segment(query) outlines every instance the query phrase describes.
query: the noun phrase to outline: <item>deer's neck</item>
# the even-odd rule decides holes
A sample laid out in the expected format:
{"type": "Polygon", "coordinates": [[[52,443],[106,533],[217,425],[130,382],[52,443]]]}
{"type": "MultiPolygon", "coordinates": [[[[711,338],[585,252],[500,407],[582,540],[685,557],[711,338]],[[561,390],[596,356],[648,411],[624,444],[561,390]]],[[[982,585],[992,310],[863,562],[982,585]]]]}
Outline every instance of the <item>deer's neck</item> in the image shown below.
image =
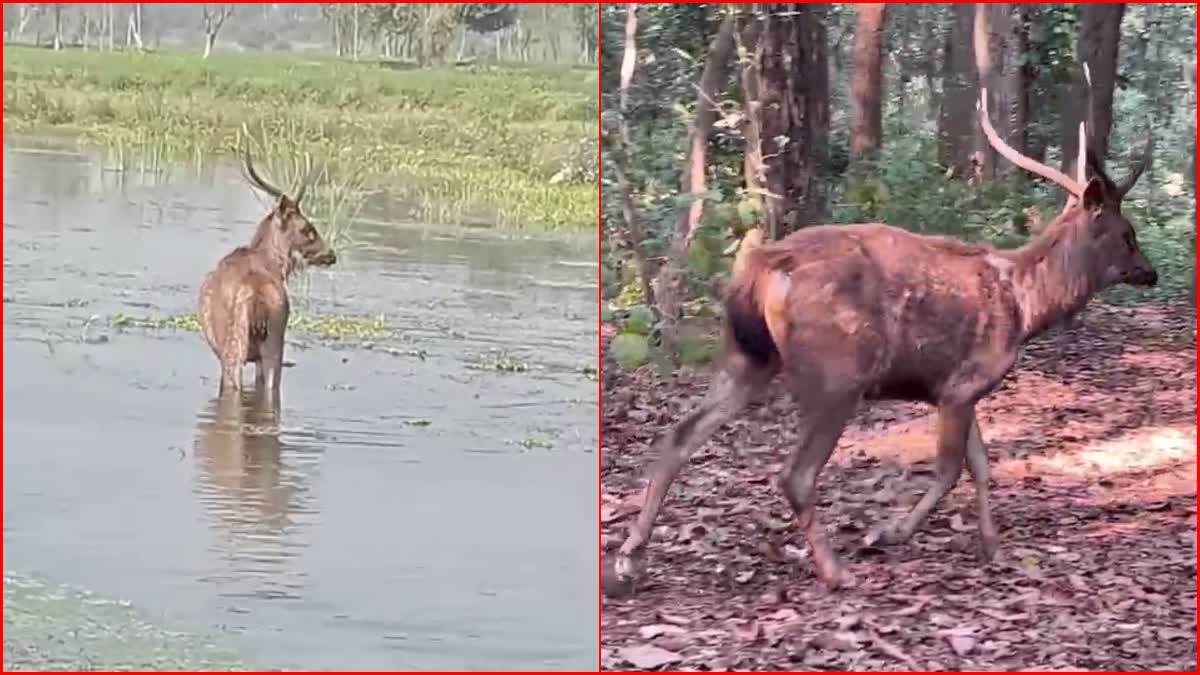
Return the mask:
{"type": "Polygon", "coordinates": [[[1023,341],[1030,339],[1081,310],[1101,288],[1092,271],[1094,267],[1087,259],[1082,232],[1086,225],[1084,214],[1067,213],[1036,240],[1005,255],[1011,266],[1009,271],[1013,294],[1020,310],[1023,341]]]}
{"type": "Polygon", "coordinates": [[[286,281],[293,269],[293,261],[287,243],[279,230],[269,218],[261,222],[250,244],[250,248],[260,255],[265,264],[280,281],[286,281]]]}

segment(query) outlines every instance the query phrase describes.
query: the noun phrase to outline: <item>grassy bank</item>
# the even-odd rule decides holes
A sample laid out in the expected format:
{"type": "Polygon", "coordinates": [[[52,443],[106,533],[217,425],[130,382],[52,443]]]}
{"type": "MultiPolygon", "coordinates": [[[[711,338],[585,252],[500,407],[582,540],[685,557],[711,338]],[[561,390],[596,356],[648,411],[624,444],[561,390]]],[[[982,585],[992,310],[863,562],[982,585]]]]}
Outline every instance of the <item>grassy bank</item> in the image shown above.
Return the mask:
{"type": "Polygon", "coordinates": [[[584,230],[596,226],[595,160],[596,90],[594,70],[558,66],[401,69],[378,63],[350,62],[305,55],[215,53],[208,61],[191,52],[105,53],[4,46],[4,121],[6,132],[65,130],[111,148],[197,161],[233,151],[242,122],[265,137],[268,153],[293,156],[308,151],[334,175],[361,171],[368,189],[387,189],[420,203],[431,222],[460,222],[464,216],[483,217],[501,226],[547,230],[584,230]],[[561,180],[562,169],[588,177],[561,180]]]}
{"type": "Polygon", "coordinates": [[[28,577],[4,573],[4,666],[6,671],[123,671],[160,670],[243,671],[252,670],[236,653],[203,637],[174,633],[146,622],[132,610],[120,603],[103,601],[69,589],[48,586],[28,577]]]}

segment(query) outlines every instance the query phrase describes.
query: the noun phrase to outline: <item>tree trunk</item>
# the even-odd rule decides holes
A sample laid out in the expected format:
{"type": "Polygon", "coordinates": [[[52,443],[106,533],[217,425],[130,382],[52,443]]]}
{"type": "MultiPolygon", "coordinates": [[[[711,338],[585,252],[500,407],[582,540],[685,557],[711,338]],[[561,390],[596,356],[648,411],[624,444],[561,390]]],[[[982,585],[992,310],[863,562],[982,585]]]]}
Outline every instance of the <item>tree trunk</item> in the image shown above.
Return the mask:
{"type": "Polygon", "coordinates": [[[623,217],[628,231],[628,242],[637,267],[644,303],[653,310],[658,311],[650,281],[652,277],[649,262],[644,250],[645,234],[641,218],[635,203],[632,184],[627,173],[627,151],[631,144],[627,117],[629,109],[629,91],[637,60],[637,4],[631,3],[626,6],[626,16],[624,50],[620,75],[619,111],[620,115],[618,133],[614,143],[613,162],[622,204],[623,217]]]}
{"type": "Polygon", "coordinates": [[[822,20],[824,8],[805,4],[771,4],[764,7],[768,17],[762,34],[759,67],[761,85],[760,98],[762,145],[766,197],[765,220],[770,238],[776,239],[801,226],[818,220],[825,208],[818,178],[820,169],[824,164],[829,118],[828,48],[826,30],[822,20]]]}
{"type": "MultiPolygon", "coordinates": [[[[996,114],[1004,109],[1003,101],[997,100],[1004,95],[996,85],[1000,80],[996,59],[995,17],[997,6],[1002,12],[1007,13],[1007,5],[987,5],[977,1],[974,5],[974,17],[971,34],[979,80],[979,88],[988,90],[988,113],[992,119],[996,120],[1001,137],[1007,136],[1005,132],[1008,128],[1008,115],[996,114]]],[[[996,169],[996,152],[983,134],[983,128],[976,124],[974,128],[973,172],[979,180],[989,180],[995,177],[996,169]]]]}
{"type": "Polygon", "coordinates": [[[732,13],[728,13],[722,22],[710,47],[699,83],[696,112],[689,135],[689,149],[682,172],[681,195],[692,194],[688,209],[679,212],[667,261],[659,270],[656,292],[661,316],[661,338],[664,351],[673,357],[677,354],[678,337],[676,320],[680,318],[684,291],[684,267],[691,241],[700,224],[704,207],[704,195],[706,191],[707,149],[709,139],[719,108],[720,93],[727,78],[728,64],[733,51],[735,22],[732,13]]]}
{"type": "Polygon", "coordinates": [[[976,66],[974,62],[971,36],[973,31],[973,7],[969,4],[954,4],[952,10],[951,27],[947,32],[944,50],[943,83],[943,98],[938,120],[939,158],[941,163],[961,179],[971,179],[971,157],[977,117],[975,102],[978,98],[976,82],[976,66]]]}
{"type": "MultiPolygon", "coordinates": [[[[1077,50],[1081,70],[1083,62],[1088,65],[1091,78],[1090,96],[1091,106],[1087,112],[1088,132],[1088,148],[1093,150],[1102,167],[1107,155],[1109,138],[1112,125],[1112,110],[1120,36],[1120,26],[1125,10],[1125,4],[1111,4],[1095,5],[1085,4],[1081,6],[1077,50]]],[[[1073,151],[1063,153],[1069,157],[1078,153],[1073,151]]],[[[1077,133],[1068,135],[1077,138],[1077,133]]]]}
{"type": "MultiPolygon", "coordinates": [[[[1023,154],[1028,154],[1029,94],[1029,70],[1026,66],[1025,56],[1029,49],[1027,30],[1027,6],[1011,2],[998,18],[1005,23],[1001,32],[1003,42],[1000,47],[1003,66],[1000,75],[999,89],[1002,94],[1003,111],[1008,131],[1006,139],[1010,145],[1023,154]]],[[[1000,162],[997,166],[997,173],[1012,176],[1024,176],[1009,162],[1000,162]]]]}
{"type": "Polygon", "coordinates": [[[873,157],[880,149],[882,140],[881,119],[881,104],[883,92],[882,75],[882,40],[887,4],[858,4],[853,50],[853,69],[851,82],[850,141],[852,160],[873,157]]]}
{"type": "Polygon", "coordinates": [[[765,178],[761,142],[761,105],[760,96],[761,88],[760,75],[758,69],[760,61],[760,38],[762,23],[757,17],[751,16],[742,26],[737,34],[740,39],[738,49],[743,95],[743,106],[745,113],[745,122],[743,132],[745,147],[743,172],[747,196],[758,212],[763,213],[763,189],[765,178]]]}
{"type": "Polygon", "coordinates": [[[353,28],[353,33],[352,42],[353,46],[352,51],[352,59],[356,61],[358,60],[359,52],[359,16],[360,4],[355,2],[352,6],[353,28]]]}
{"type": "Polygon", "coordinates": [[[203,59],[207,59],[210,57],[216,37],[215,33],[210,31],[205,33],[205,44],[204,48],[203,59]]]}
{"type": "Polygon", "coordinates": [[[53,3],[54,34],[53,41],[53,50],[61,50],[63,46],[62,35],[62,9],[63,5],[60,3],[53,3]]]}
{"type": "Polygon", "coordinates": [[[128,24],[126,40],[126,49],[133,47],[139,50],[143,50],[141,15],[141,3],[135,3],[131,9],[128,18],[128,24]]]}

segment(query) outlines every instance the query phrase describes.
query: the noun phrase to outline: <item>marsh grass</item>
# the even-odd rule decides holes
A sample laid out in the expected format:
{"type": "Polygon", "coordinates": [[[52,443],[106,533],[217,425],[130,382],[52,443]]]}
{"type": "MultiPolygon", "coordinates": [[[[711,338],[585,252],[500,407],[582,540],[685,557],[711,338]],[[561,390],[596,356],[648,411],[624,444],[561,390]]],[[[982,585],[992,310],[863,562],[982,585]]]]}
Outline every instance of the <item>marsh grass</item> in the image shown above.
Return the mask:
{"type": "MultiPolygon", "coordinates": [[[[270,131],[263,125],[258,130],[250,129],[251,138],[247,139],[256,165],[269,181],[293,196],[307,177],[310,183],[303,202],[303,210],[319,230],[324,240],[340,254],[355,245],[350,226],[364,204],[368,178],[365,169],[345,153],[337,151],[325,144],[310,142],[311,135],[293,122],[285,121],[283,130],[270,131]]],[[[242,140],[239,133],[238,143],[232,151],[240,155],[242,140]]]]}
{"type": "Polygon", "coordinates": [[[556,66],[452,68],[398,71],[379,64],[349,62],[298,55],[254,54],[217,54],[205,61],[190,53],[168,51],[150,54],[60,51],[8,46],[4,48],[4,118],[10,132],[60,127],[128,155],[147,154],[156,162],[182,160],[198,164],[234,148],[243,121],[279,153],[307,150],[326,166],[328,184],[358,182],[341,174],[351,166],[360,172],[363,190],[387,190],[401,199],[418,203],[423,216],[435,223],[459,223],[466,214],[486,213],[498,226],[544,230],[584,230],[595,226],[595,182],[559,181],[567,162],[595,162],[577,150],[595,136],[596,78],[594,70],[556,66]]]}

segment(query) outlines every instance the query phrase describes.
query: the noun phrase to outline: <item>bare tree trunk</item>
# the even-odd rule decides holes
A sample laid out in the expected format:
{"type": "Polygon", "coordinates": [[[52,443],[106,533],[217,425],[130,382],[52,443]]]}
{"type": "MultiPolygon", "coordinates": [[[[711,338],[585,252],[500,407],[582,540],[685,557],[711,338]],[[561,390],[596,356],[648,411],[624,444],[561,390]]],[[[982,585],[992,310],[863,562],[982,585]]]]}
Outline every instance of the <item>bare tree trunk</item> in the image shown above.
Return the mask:
{"type": "Polygon", "coordinates": [[[733,50],[735,21],[730,12],[723,20],[710,47],[700,79],[696,113],[689,136],[689,149],[682,172],[681,194],[691,194],[688,210],[679,212],[667,261],[659,270],[656,292],[661,316],[661,338],[664,351],[673,357],[677,352],[678,339],[677,321],[680,317],[684,290],[684,266],[692,238],[699,227],[704,208],[704,195],[706,191],[707,153],[708,142],[719,108],[720,91],[727,78],[727,66],[733,50]]]}
{"type": "Polygon", "coordinates": [[[969,4],[954,4],[952,10],[953,15],[950,28],[947,32],[944,49],[943,84],[943,97],[938,119],[939,161],[961,179],[972,178],[971,160],[976,124],[975,102],[977,98],[976,83],[976,67],[974,62],[971,38],[973,27],[973,7],[969,4]]]}
{"type": "Polygon", "coordinates": [[[1120,26],[1125,10],[1125,3],[1093,5],[1081,5],[1077,52],[1080,60],[1088,66],[1091,78],[1091,108],[1088,112],[1088,148],[1094,151],[1102,167],[1107,155],[1113,116],[1112,110],[1120,36],[1120,26]]]}
{"type": "Polygon", "coordinates": [[[629,91],[637,60],[637,4],[631,3],[626,6],[626,16],[624,50],[620,74],[619,119],[618,133],[612,144],[615,150],[612,155],[618,186],[622,201],[622,211],[628,234],[629,243],[637,269],[644,301],[652,310],[658,311],[650,281],[652,277],[648,259],[644,251],[645,233],[642,220],[635,203],[632,184],[628,175],[627,151],[631,144],[627,117],[629,110],[629,91]]]}
{"type": "Polygon", "coordinates": [[[853,69],[851,82],[850,141],[852,158],[858,159],[875,156],[882,144],[881,114],[881,104],[883,92],[882,73],[882,40],[887,4],[857,4],[857,25],[855,31],[853,50],[853,69]]]}
{"type": "MultiPolygon", "coordinates": [[[[1003,64],[999,89],[1002,94],[1003,111],[1008,132],[1006,141],[1022,154],[1028,155],[1029,92],[1029,70],[1026,66],[1025,56],[1030,48],[1026,31],[1027,7],[1018,3],[1010,3],[1006,11],[998,16],[1005,24],[1001,53],[1003,64]]],[[[1023,173],[1016,170],[1015,166],[1005,162],[997,167],[997,174],[1023,177],[1023,173]]]]}
{"type": "MultiPolygon", "coordinates": [[[[1004,110],[1003,94],[998,86],[1001,65],[997,63],[996,14],[1007,14],[1007,4],[975,3],[972,35],[974,56],[977,69],[979,86],[989,91],[988,104],[990,119],[998,120],[1000,134],[1004,138],[1009,127],[1007,115],[997,115],[998,111],[1004,110]]],[[[981,127],[976,123],[975,127],[973,152],[975,177],[981,180],[990,180],[995,177],[997,158],[996,152],[984,136],[981,127]]]]}
{"type": "Polygon", "coordinates": [[[83,22],[82,27],[82,51],[87,52],[90,40],[90,30],[91,26],[90,15],[90,8],[87,4],[80,7],[83,22]]]}
{"type": "Polygon", "coordinates": [[[762,150],[764,159],[766,199],[765,219],[770,238],[778,238],[802,225],[818,221],[825,207],[818,179],[819,169],[824,165],[829,118],[829,98],[827,36],[822,19],[823,9],[815,5],[797,4],[766,4],[767,18],[761,41],[759,69],[761,79],[760,106],[762,118],[762,150]]]}
{"type": "Polygon", "coordinates": [[[37,14],[37,6],[33,3],[22,3],[20,7],[19,14],[18,25],[16,29],[16,34],[19,39],[23,35],[29,23],[37,14]]]}
{"type": "Polygon", "coordinates": [[[54,34],[53,39],[53,50],[61,50],[63,46],[62,33],[62,13],[63,5],[60,3],[53,3],[54,34]]]}
{"type": "Polygon", "coordinates": [[[457,62],[463,62],[466,58],[466,54],[468,33],[468,29],[465,25],[460,28],[459,44],[455,60],[457,62]]]}
{"type": "Polygon", "coordinates": [[[141,3],[135,3],[128,14],[128,25],[126,39],[126,48],[134,47],[140,51],[143,49],[142,33],[142,18],[141,3]]]}
{"type": "Polygon", "coordinates": [[[765,169],[763,162],[761,140],[761,86],[759,70],[761,41],[760,36],[762,24],[758,17],[753,15],[743,21],[739,31],[734,35],[738,37],[738,53],[744,101],[745,121],[743,132],[745,147],[743,172],[748,198],[759,213],[763,212],[765,169]]]}
{"type": "Polygon", "coordinates": [[[359,57],[359,13],[360,7],[359,3],[354,3],[352,6],[353,28],[353,35],[352,40],[353,44],[352,55],[352,60],[357,61],[359,57]]]}
{"type": "Polygon", "coordinates": [[[234,13],[234,4],[219,5],[215,11],[211,10],[208,3],[203,3],[202,8],[203,27],[205,38],[204,59],[209,58],[219,32],[228,18],[234,13]]]}

